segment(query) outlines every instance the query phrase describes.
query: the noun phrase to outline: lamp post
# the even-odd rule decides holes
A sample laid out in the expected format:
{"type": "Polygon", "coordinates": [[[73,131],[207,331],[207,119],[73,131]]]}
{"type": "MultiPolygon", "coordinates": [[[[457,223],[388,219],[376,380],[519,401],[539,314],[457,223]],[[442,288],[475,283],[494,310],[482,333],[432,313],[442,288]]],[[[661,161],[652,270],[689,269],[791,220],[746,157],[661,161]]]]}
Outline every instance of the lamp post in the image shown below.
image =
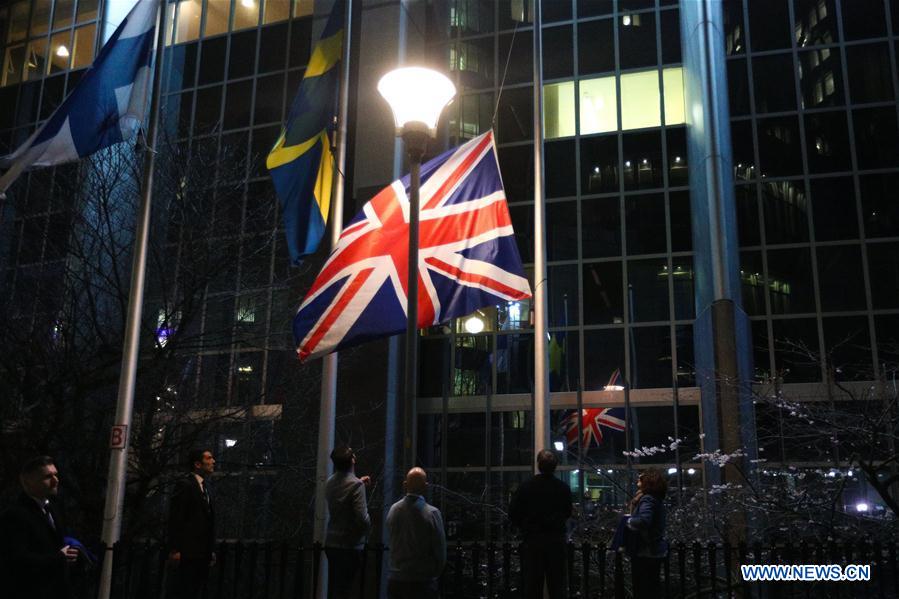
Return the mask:
{"type": "Polygon", "coordinates": [[[455,87],[446,76],[433,70],[417,67],[407,67],[393,70],[382,77],[377,86],[379,92],[389,104],[393,113],[397,133],[404,141],[410,164],[409,228],[407,286],[407,318],[403,399],[403,460],[404,472],[414,466],[416,418],[415,402],[418,380],[417,366],[419,207],[420,171],[421,160],[426,149],[428,139],[436,136],[437,123],[442,110],[455,96],[455,87]]]}

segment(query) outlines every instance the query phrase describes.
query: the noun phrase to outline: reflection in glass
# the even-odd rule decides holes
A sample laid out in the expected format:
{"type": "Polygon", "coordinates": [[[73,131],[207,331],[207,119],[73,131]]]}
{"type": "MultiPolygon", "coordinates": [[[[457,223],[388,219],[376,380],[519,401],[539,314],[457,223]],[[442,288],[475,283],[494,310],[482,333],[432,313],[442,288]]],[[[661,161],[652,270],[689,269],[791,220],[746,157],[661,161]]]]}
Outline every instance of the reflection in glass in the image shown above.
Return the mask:
{"type": "Polygon", "coordinates": [[[531,88],[524,88],[506,89],[499,99],[499,105],[497,117],[497,140],[501,143],[531,139],[533,128],[533,117],[532,113],[533,97],[533,92],[531,88]]]}
{"type": "Polygon", "coordinates": [[[874,370],[872,365],[871,346],[867,316],[853,316],[851,317],[835,317],[823,318],[824,339],[826,356],[831,376],[837,381],[846,380],[872,379],[874,370]]]}
{"type": "Polygon", "coordinates": [[[665,203],[663,194],[647,194],[643,195],[626,196],[625,201],[627,251],[628,255],[660,253],[665,251],[667,246],[665,223],[665,203]]]}
{"type": "Polygon", "coordinates": [[[845,246],[819,246],[816,251],[816,257],[818,269],[818,279],[821,308],[824,311],[864,310],[865,306],[865,290],[861,256],[861,248],[857,245],[845,246]]]}
{"type": "Polygon", "coordinates": [[[819,113],[805,115],[805,124],[806,146],[809,168],[811,173],[846,171],[851,169],[851,164],[849,152],[848,130],[845,111],[819,113]]]}
{"type": "Polygon", "coordinates": [[[740,253],[740,273],[743,309],[750,316],[765,314],[765,283],[763,272],[762,256],[760,251],[745,251],[740,253]]]}
{"type": "Polygon", "coordinates": [[[256,0],[239,0],[234,3],[233,20],[233,30],[237,30],[257,26],[260,14],[260,3],[256,0]]]}
{"type": "Polygon", "coordinates": [[[817,45],[831,44],[838,40],[837,18],[833,0],[794,0],[794,32],[797,46],[802,47],[817,45]]]}
{"type": "Polygon", "coordinates": [[[899,188],[899,174],[893,173],[869,175],[859,177],[862,206],[863,218],[866,237],[876,237],[895,236],[899,235],[899,202],[895,202],[895,190],[899,188]]]}
{"type": "Polygon", "coordinates": [[[585,366],[584,379],[584,390],[591,391],[602,391],[616,371],[620,373],[624,368],[624,329],[618,328],[610,328],[608,329],[588,330],[584,331],[584,362],[585,366]]]}
{"type": "Polygon", "coordinates": [[[618,261],[583,264],[583,295],[585,324],[601,324],[622,323],[624,318],[624,309],[622,289],[622,263],[618,261]]]}
{"type": "MultiPolygon", "coordinates": [[[[844,104],[841,68],[841,62],[839,53],[828,48],[822,48],[799,53],[800,83],[803,107],[837,106],[844,104]]],[[[850,70],[850,81],[853,76],[850,70]]]]}
{"type": "Polygon", "coordinates": [[[489,336],[460,335],[456,337],[454,368],[451,395],[457,396],[474,395],[481,395],[491,392],[491,340],[489,336]]]}
{"type": "Polygon", "coordinates": [[[772,314],[780,314],[813,312],[815,308],[812,280],[812,267],[809,250],[805,248],[793,248],[795,249],[769,250],[768,255],[768,286],[770,297],[772,314]]]}
{"type": "Polygon", "coordinates": [[[621,255],[621,240],[619,199],[615,197],[610,198],[600,198],[581,201],[582,245],[583,258],[595,258],[621,255]]]}
{"type": "Polygon", "coordinates": [[[764,211],[766,238],[769,244],[784,243],[791,243],[808,240],[808,204],[802,182],[797,180],[792,181],[767,182],[762,184],[762,200],[764,211]]]}
{"type": "Polygon", "coordinates": [[[30,41],[28,48],[28,53],[25,67],[26,79],[31,80],[37,79],[44,76],[47,70],[48,55],[48,43],[46,37],[30,41]]]}
{"type": "Polygon", "coordinates": [[[490,435],[491,439],[490,448],[490,462],[492,466],[531,466],[533,458],[532,444],[533,440],[533,412],[528,410],[493,412],[490,418],[491,424],[490,435]]]}
{"type": "Polygon", "coordinates": [[[263,24],[268,24],[289,19],[289,3],[284,0],[265,0],[263,24]]]}
{"type": "Polygon", "coordinates": [[[746,2],[749,14],[749,28],[753,52],[783,48],[790,48],[792,29],[790,25],[788,2],[780,1],[765,1],[751,0],[746,2]]]}
{"type": "Polygon", "coordinates": [[[844,239],[853,239],[858,237],[857,212],[852,180],[849,176],[823,179],[812,179],[810,183],[815,239],[819,241],[830,241],[844,239]]]}
{"type": "Polygon", "coordinates": [[[776,112],[795,110],[796,106],[794,83],[793,63],[791,54],[782,54],[773,56],[753,57],[752,62],[754,75],[753,79],[755,95],[755,105],[757,113],[776,112]]]}
{"type": "Polygon", "coordinates": [[[617,135],[581,139],[581,167],[582,193],[586,194],[618,191],[618,145],[617,135]]]}
{"type": "Polygon", "coordinates": [[[549,369],[550,391],[555,392],[563,392],[576,391],[579,386],[579,336],[577,331],[551,331],[547,347],[549,369]]]}
{"type": "Polygon", "coordinates": [[[786,176],[802,173],[802,165],[798,122],[796,116],[762,119],[758,120],[758,140],[762,176],[786,176]]]}
{"type": "Polygon", "coordinates": [[[469,89],[477,89],[492,86],[494,77],[493,66],[493,37],[471,40],[465,40],[450,46],[450,66],[451,70],[459,73],[459,80],[461,87],[469,89]]]}
{"type": "Polygon", "coordinates": [[[868,245],[867,249],[873,308],[877,309],[894,308],[899,307],[899,259],[899,243],[878,243],[868,245]]]}
{"type": "MultiPolygon", "coordinates": [[[[575,161],[575,142],[571,140],[547,142],[544,147],[544,162],[546,197],[575,196],[577,180],[575,161]]],[[[571,226],[575,226],[576,219],[572,218],[571,226]]]]}
{"type": "Polygon", "coordinates": [[[750,99],[747,64],[746,59],[736,59],[727,61],[727,85],[729,96],[729,106],[731,116],[736,116],[747,115],[750,111],[750,99]]]}
{"type": "Polygon", "coordinates": [[[500,394],[509,393],[530,393],[532,389],[534,356],[533,351],[533,333],[511,333],[496,335],[496,393],[500,394]]]}
{"type": "Polygon", "coordinates": [[[692,258],[688,257],[676,257],[672,259],[671,277],[672,281],[674,305],[674,318],[677,320],[686,320],[694,318],[694,302],[693,283],[694,279],[693,264],[692,258]]]}
{"type": "Polygon", "coordinates": [[[686,138],[686,129],[681,127],[667,129],[666,134],[668,157],[668,174],[669,178],[668,182],[670,187],[685,186],[689,184],[688,171],[688,160],[686,138]]]}
{"type": "Polygon", "coordinates": [[[663,259],[632,260],[628,261],[628,299],[630,307],[630,320],[634,322],[657,321],[669,320],[668,284],[669,272],[667,260],[663,259]]]}
{"type": "Polygon", "coordinates": [[[578,322],[578,266],[572,265],[549,266],[548,273],[549,298],[548,299],[549,323],[550,327],[561,327],[576,326],[578,322]]]}
{"type": "Polygon", "coordinates": [[[880,108],[873,108],[854,110],[852,114],[854,129],[858,168],[865,169],[892,167],[899,165],[899,131],[896,114],[893,106],[880,108]]]}
{"type": "Polygon", "coordinates": [[[662,187],[662,176],[664,168],[661,158],[661,132],[628,133],[623,137],[624,169],[624,182],[626,190],[657,188],[662,187]]]}
{"type": "Polygon", "coordinates": [[[889,45],[885,43],[848,46],[846,50],[847,69],[849,80],[850,96],[853,103],[858,103],[882,101],[889,101],[893,99],[893,93],[889,51],[889,45]]]}
{"type": "Polygon", "coordinates": [[[630,383],[633,389],[670,387],[672,383],[672,360],[670,331],[668,327],[652,326],[654,327],[631,327],[631,364],[630,383]]]}

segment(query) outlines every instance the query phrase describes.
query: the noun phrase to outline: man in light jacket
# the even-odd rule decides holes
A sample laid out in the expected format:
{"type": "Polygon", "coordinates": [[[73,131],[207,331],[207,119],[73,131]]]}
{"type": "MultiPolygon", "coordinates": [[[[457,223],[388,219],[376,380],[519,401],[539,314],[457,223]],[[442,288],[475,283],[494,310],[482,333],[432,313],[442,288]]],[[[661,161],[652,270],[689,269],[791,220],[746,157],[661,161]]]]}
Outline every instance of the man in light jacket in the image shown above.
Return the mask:
{"type": "Polygon", "coordinates": [[[408,472],[404,481],[405,497],[392,505],[387,516],[387,526],[390,539],[389,556],[388,599],[424,599],[437,596],[439,579],[446,561],[446,541],[442,517],[439,509],[428,504],[423,496],[427,487],[427,475],[423,469],[416,467],[408,472]]]}
{"type": "Polygon", "coordinates": [[[328,563],[328,597],[334,599],[342,599],[351,596],[354,581],[362,561],[362,554],[371,523],[367,507],[366,488],[370,483],[370,477],[365,476],[358,478],[354,471],[356,460],[353,450],[346,446],[337,446],[330,455],[335,471],[326,482],[326,496],[329,512],[329,518],[325,546],[328,563]]]}

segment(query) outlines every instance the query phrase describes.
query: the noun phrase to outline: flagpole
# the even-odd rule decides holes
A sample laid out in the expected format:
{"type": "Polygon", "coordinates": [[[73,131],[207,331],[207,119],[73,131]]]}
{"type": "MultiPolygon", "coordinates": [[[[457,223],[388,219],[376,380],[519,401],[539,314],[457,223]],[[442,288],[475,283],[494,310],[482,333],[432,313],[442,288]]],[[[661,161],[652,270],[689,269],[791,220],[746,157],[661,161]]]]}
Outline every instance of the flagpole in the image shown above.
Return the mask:
{"type": "Polygon", "coordinates": [[[534,313],[535,356],[534,375],[534,454],[549,447],[550,437],[549,427],[550,423],[549,373],[547,365],[547,329],[548,317],[546,293],[547,270],[546,265],[546,243],[544,197],[543,136],[542,41],[541,0],[535,0],[533,21],[534,25],[533,44],[534,111],[533,115],[534,145],[534,313]]]}
{"type": "Polygon", "coordinates": [[[165,4],[159,1],[157,11],[157,36],[150,113],[144,157],[141,199],[137,222],[123,353],[114,425],[110,435],[110,461],[108,473],[102,540],[105,550],[103,557],[98,599],[108,599],[111,591],[114,548],[120,537],[127,470],[127,462],[139,347],[139,334],[142,314],[151,203],[161,88],[161,73],[165,43],[165,4]]]}
{"type": "MultiPolygon", "coordinates": [[[[332,472],[330,454],[334,446],[338,363],[338,352],[332,352],[323,356],[316,475],[316,486],[314,524],[314,540],[324,545],[326,537],[328,520],[326,491],[326,482],[332,472]]],[[[331,228],[331,248],[336,248],[342,231],[345,183],[347,123],[353,6],[352,0],[347,0],[344,25],[337,126],[335,136],[335,150],[334,155],[336,175],[334,179],[330,208],[331,228]]],[[[329,581],[327,577],[327,557],[319,561],[317,597],[323,599],[327,598],[329,581]]]]}

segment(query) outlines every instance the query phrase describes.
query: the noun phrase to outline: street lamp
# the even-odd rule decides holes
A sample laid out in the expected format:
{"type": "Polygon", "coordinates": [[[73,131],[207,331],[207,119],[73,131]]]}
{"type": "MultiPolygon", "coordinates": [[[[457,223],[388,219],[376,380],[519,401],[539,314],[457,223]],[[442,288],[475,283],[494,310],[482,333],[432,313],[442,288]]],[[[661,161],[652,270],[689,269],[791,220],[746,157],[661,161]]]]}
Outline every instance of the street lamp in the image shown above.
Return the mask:
{"type": "Polygon", "coordinates": [[[446,76],[433,70],[417,67],[407,67],[393,70],[382,77],[377,86],[379,92],[389,104],[394,116],[397,136],[403,137],[410,165],[409,230],[407,286],[407,316],[404,388],[404,452],[404,472],[413,466],[415,427],[415,397],[417,390],[417,350],[419,212],[420,167],[428,139],[436,137],[436,127],[442,110],[455,96],[455,87],[446,76]]]}

